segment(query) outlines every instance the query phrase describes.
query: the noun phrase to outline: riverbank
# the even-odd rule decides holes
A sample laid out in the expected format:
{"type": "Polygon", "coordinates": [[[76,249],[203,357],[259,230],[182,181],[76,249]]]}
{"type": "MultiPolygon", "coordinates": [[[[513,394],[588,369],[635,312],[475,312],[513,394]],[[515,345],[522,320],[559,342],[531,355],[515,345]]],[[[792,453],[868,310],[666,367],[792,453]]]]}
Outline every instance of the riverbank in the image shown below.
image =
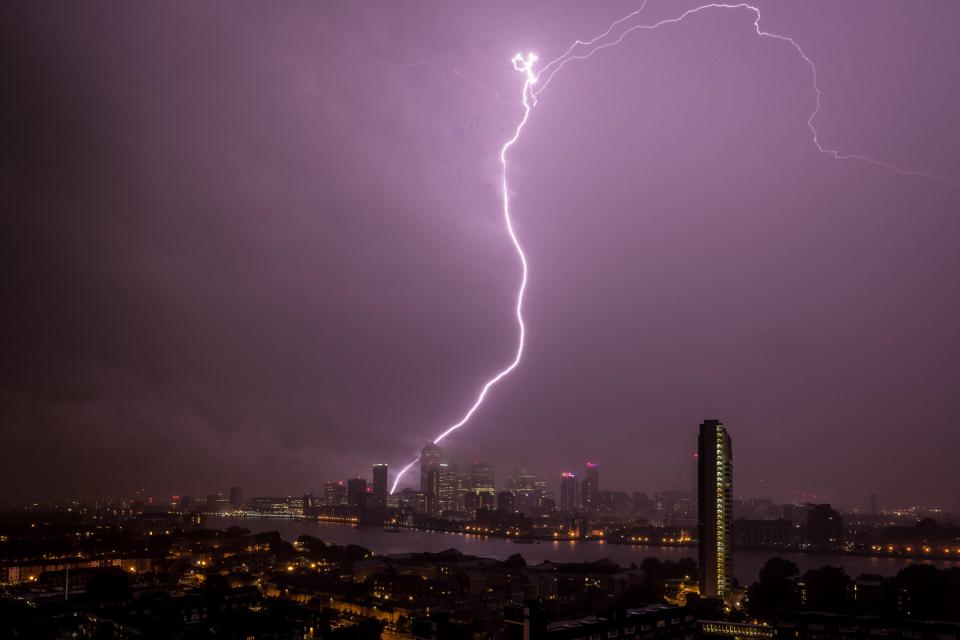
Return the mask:
{"type": "MultiPolygon", "coordinates": [[[[389,532],[380,527],[358,527],[348,524],[284,519],[210,517],[204,522],[207,528],[243,527],[255,532],[277,531],[286,539],[292,540],[305,534],[338,544],[357,544],[380,554],[392,554],[410,552],[436,552],[454,548],[466,554],[503,560],[518,552],[531,564],[547,561],[562,562],[584,562],[607,558],[622,565],[638,564],[646,557],[675,561],[686,557],[697,558],[697,548],[686,546],[657,547],[632,544],[612,544],[602,540],[588,541],[566,540],[535,541],[519,544],[510,539],[465,533],[451,533],[410,529],[389,532]]],[[[960,561],[850,555],[837,553],[783,552],[767,550],[738,550],[734,552],[734,576],[743,584],[753,583],[767,559],[774,556],[784,557],[796,563],[802,572],[826,565],[843,567],[851,577],[866,573],[888,576],[913,563],[927,563],[941,568],[960,567],[960,561]]]]}

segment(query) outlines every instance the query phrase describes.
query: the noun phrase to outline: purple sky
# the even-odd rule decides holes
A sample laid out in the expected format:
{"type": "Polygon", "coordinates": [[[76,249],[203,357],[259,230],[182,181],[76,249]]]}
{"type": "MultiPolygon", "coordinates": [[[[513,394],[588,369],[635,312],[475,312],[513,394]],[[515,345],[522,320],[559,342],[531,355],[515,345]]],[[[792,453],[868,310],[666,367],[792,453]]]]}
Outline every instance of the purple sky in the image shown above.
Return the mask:
{"type": "MultiPolygon", "coordinates": [[[[2,274],[4,344],[0,367],[0,498],[126,491],[201,494],[239,484],[250,494],[316,492],[324,480],[367,474],[373,461],[399,466],[467,408],[483,381],[512,358],[516,337],[511,304],[520,271],[500,219],[498,150],[517,124],[522,77],[509,64],[514,52],[532,50],[548,60],[635,8],[636,3],[394,2],[69,3],[6,2],[0,22],[4,98],[2,274]]],[[[735,441],[736,493],[788,500],[801,490],[841,504],[865,504],[875,491],[884,507],[914,501],[958,506],[960,368],[960,189],[817,153],[805,124],[815,101],[808,68],[789,45],[757,38],[747,11],[711,11],[655,32],[637,32],[587,62],[570,64],[552,81],[511,156],[514,217],[531,262],[526,358],[470,423],[448,441],[456,457],[530,466],[551,479],[591,458],[600,461],[603,487],[631,491],[686,487],[698,423],[707,417],[724,419],[735,441]]],[[[953,32],[960,15],[956,2],[794,0],[761,4],[764,28],[793,36],[816,63],[824,101],[817,125],[825,146],[960,180],[960,41],[953,32]]],[[[643,23],[677,15],[693,3],[651,0],[643,23]]]]}

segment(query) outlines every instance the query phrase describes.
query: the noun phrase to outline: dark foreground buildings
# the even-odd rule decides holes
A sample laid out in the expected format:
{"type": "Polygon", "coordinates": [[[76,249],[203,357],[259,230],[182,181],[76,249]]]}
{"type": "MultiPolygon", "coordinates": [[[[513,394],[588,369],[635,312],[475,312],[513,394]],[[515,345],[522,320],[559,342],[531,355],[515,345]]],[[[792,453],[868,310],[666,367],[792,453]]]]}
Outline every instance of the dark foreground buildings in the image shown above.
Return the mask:
{"type": "Polygon", "coordinates": [[[506,633],[504,637],[508,640],[574,640],[590,638],[655,638],[665,640],[695,640],[697,632],[697,621],[692,612],[685,608],[656,604],[637,607],[616,608],[598,614],[560,618],[547,616],[536,601],[529,601],[520,606],[508,607],[505,615],[506,633]]]}

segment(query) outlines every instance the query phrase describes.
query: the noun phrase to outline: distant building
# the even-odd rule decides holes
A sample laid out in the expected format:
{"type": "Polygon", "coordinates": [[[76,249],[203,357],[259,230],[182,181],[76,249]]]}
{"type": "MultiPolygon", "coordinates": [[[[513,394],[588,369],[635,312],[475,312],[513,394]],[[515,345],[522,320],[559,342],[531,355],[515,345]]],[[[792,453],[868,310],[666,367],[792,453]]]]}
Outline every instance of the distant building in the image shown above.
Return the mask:
{"type": "Polygon", "coordinates": [[[388,485],[388,465],[384,463],[379,464],[374,464],[372,468],[372,476],[373,480],[372,487],[372,497],[374,505],[378,507],[385,507],[387,503],[387,497],[389,492],[388,485]]]}
{"type": "Polygon", "coordinates": [[[879,515],[880,511],[878,501],[878,494],[874,493],[870,495],[870,513],[873,515],[879,515]]]}
{"type": "Polygon", "coordinates": [[[560,510],[569,513],[573,513],[578,510],[577,489],[577,479],[575,474],[571,472],[563,472],[561,478],[561,484],[560,491],[561,495],[560,502],[560,510]]]}
{"type": "Polygon", "coordinates": [[[438,465],[439,469],[438,482],[438,502],[440,512],[457,511],[459,506],[458,495],[458,479],[457,466],[450,463],[442,463],[438,465]]]}
{"type": "Polygon", "coordinates": [[[525,469],[515,469],[509,479],[509,488],[514,496],[514,505],[516,510],[520,512],[526,513],[540,505],[539,504],[541,493],[537,486],[537,480],[535,475],[525,469]]]}
{"type": "Polygon", "coordinates": [[[470,468],[470,487],[473,492],[478,494],[483,493],[495,493],[495,470],[494,465],[484,462],[478,462],[472,464],[470,468]]]}
{"type": "Polygon", "coordinates": [[[733,530],[734,534],[734,545],[738,548],[761,548],[772,549],[789,547],[793,540],[793,523],[784,519],[768,520],[755,520],[739,519],[734,522],[733,530]]]}
{"type": "Polygon", "coordinates": [[[809,505],[807,520],[807,541],[810,546],[819,549],[834,549],[842,546],[844,536],[843,519],[839,512],[832,508],[830,504],[820,504],[818,505],[809,505]]]}
{"type": "Polygon", "coordinates": [[[217,494],[209,494],[206,498],[206,505],[205,509],[206,513],[224,513],[230,511],[231,507],[230,500],[219,493],[217,494]]]}
{"type": "Polygon", "coordinates": [[[471,491],[464,494],[462,507],[464,512],[468,514],[475,514],[480,507],[480,496],[477,494],[471,491]]]}
{"type": "Polygon", "coordinates": [[[593,462],[587,462],[584,476],[581,483],[580,499],[584,510],[589,513],[593,513],[597,511],[597,495],[600,489],[599,482],[599,469],[597,464],[593,462]]]}
{"type": "Polygon", "coordinates": [[[431,442],[426,445],[422,450],[419,462],[421,481],[420,490],[426,495],[428,492],[428,480],[427,476],[431,467],[436,464],[440,464],[443,454],[442,449],[437,445],[431,442]]]}
{"type": "Polygon", "coordinates": [[[426,512],[425,496],[422,492],[406,487],[395,494],[399,508],[417,512],[426,512]]]}
{"type": "Polygon", "coordinates": [[[492,491],[490,492],[483,492],[478,494],[480,508],[491,510],[495,509],[495,495],[492,491]]]}
{"type": "Polygon", "coordinates": [[[233,509],[237,510],[243,507],[243,497],[241,489],[235,486],[230,488],[230,504],[233,509]]]}
{"type": "Polygon", "coordinates": [[[324,490],[323,499],[325,505],[332,506],[337,506],[347,504],[347,488],[341,480],[336,482],[328,482],[324,483],[324,490]]]}
{"type": "Polygon", "coordinates": [[[733,479],[733,455],[731,438],[719,420],[707,420],[700,425],[698,443],[698,535],[700,578],[700,594],[705,597],[727,598],[732,587],[733,479]]]}
{"type": "Polygon", "coordinates": [[[497,511],[511,512],[515,512],[514,494],[508,490],[497,494],[497,511]]]}
{"type": "Polygon", "coordinates": [[[347,501],[350,507],[361,508],[366,508],[367,481],[363,478],[354,478],[347,481],[347,501]]]}

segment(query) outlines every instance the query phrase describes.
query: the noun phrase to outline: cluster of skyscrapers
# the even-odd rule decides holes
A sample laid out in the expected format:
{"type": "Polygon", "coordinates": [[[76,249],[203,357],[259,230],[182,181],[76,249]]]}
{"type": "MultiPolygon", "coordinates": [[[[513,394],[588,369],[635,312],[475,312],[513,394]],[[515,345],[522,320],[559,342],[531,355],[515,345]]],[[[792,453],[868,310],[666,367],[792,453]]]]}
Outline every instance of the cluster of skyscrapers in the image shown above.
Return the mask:
{"type": "MultiPolygon", "coordinates": [[[[560,479],[560,499],[557,505],[544,483],[526,471],[516,471],[509,479],[509,490],[497,492],[494,466],[486,462],[459,465],[446,459],[444,452],[437,444],[429,443],[422,449],[419,464],[419,490],[407,488],[389,497],[387,464],[374,465],[372,487],[362,478],[348,480],[345,487],[340,483],[327,483],[324,496],[327,504],[346,504],[353,507],[390,506],[405,508],[436,517],[453,513],[476,513],[479,509],[519,511],[541,508],[568,514],[592,516],[603,513],[613,492],[601,492],[599,466],[594,462],[587,462],[580,478],[572,471],[563,472],[560,479]]],[[[732,559],[734,522],[733,505],[733,453],[730,435],[719,420],[708,420],[699,425],[697,462],[697,538],[699,547],[700,587],[702,596],[723,598],[729,594],[733,583],[732,559]]]]}

